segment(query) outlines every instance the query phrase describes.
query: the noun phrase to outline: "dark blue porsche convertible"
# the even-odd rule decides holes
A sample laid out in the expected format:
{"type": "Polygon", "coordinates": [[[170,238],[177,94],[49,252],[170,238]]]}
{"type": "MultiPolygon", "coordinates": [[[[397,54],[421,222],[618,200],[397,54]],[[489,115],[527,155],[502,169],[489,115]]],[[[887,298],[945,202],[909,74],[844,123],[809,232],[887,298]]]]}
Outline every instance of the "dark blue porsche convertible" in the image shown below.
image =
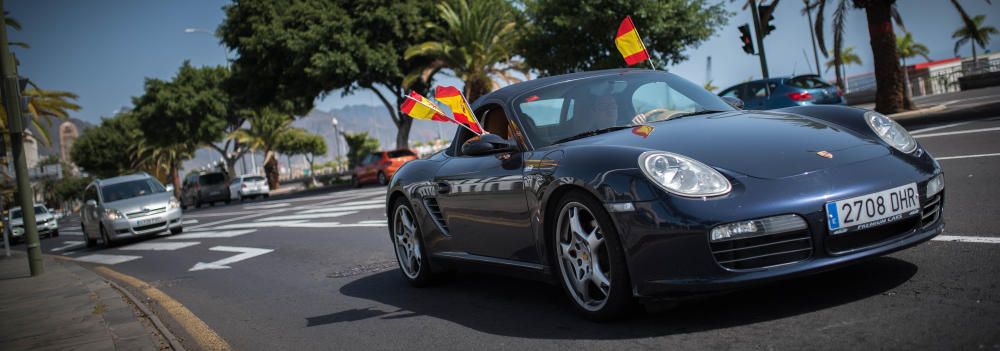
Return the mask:
{"type": "Polygon", "coordinates": [[[600,320],[619,317],[637,302],[723,291],[832,269],[867,258],[883,255],[927,241],[942,231],[943,177],[939,164],[899,124],[876,112],[843,106],[803,106],[764,112],[740,110],[739,100],[724,100],[673,74],[646,70],[608,70],[549,77],[508,86],[478,99],[473,107],[487,134],[477,136],[460,127],[450,147],[426,159],[407,163],[392,179],[387,196],[390,235],[404,278],[417,287],[432,283],[440,273],[469,268],[551,280],[563,288],[575,307],[587,317],[600,320]]]}

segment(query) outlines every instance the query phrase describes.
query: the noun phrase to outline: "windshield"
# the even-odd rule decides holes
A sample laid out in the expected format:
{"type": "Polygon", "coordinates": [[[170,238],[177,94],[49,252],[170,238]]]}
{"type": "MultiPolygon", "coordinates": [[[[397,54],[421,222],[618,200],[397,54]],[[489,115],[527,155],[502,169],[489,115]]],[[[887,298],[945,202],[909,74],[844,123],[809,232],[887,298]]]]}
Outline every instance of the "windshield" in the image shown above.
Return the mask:
{"type": "Polygon", "coordinates": [[[544,147],[582,133],[598,130],[611,130],[621,127],[655,122],[690,114],[734,110],[727,103],[696,85],[671,74],[659,72],[608,75],[566,82],[541,88],[521,95],[514,103],[516,111],[524,123],[524,128],[535,147],[544,147]]]}
{"type": "Polygon", "coordinates": [[[125,182],[105,186],[101,188],[101,192],[104,202],[112,202],[161,192],[165,191],[164,187],[156,180],[152,178],[138,180],[125,182]]]}
{"type": "MultiPolygon", "coordinates": [[[[13,219],[18,219],[22,218],[22,211],[19,209],[15,209],[11,211],[10,217],[13,219]]],[[[34,206],[34,211],[36,215],[48,213],[47,209],[43,206],[34,206]]]]}
{"type": "Polygon", "coordinates": [[[201,185],[213,185],[220,184],[225,182],[225,175],[222,173],[207,173],[209,174],[204,174],[200,176],[200,180],[199,181],[201,185]]]}

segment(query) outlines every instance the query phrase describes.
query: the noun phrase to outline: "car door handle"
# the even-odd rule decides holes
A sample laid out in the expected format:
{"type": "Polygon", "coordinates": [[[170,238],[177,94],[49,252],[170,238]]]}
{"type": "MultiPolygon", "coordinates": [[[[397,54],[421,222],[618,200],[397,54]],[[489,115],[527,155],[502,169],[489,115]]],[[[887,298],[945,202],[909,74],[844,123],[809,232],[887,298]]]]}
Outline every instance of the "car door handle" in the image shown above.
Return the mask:
{"type": "Polygon", "coordinates": [[[445,194],[450,192],[451,190],[451,186],[446,182],[440,182],[438,183],[437,184],[437,189],[439,194],[445,194]]]}

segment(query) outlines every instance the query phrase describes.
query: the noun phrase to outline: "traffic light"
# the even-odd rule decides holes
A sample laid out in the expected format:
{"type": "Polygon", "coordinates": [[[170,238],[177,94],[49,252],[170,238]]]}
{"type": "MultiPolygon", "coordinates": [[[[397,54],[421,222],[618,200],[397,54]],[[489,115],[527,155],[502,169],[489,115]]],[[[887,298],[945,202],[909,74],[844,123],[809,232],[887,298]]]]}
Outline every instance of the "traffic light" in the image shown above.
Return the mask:
{"type": "Polygon", "coordinates": [[[761,23],[762,37],[767,35],[776,28],[771,22],[773,19],[773,13],[776,3],[776,2],[769,5],[759,5],[759,14],[761,23]]]}
{"type": "Polygon", "coordinates": [[[745,24],[738,27],[739,31],[742,33],[740,38],[743,45],[742,47],[743,51],[751,55],[755,54],[755,52],[752,41],[751,36],[750,28],[748,24],[745,24]]]}

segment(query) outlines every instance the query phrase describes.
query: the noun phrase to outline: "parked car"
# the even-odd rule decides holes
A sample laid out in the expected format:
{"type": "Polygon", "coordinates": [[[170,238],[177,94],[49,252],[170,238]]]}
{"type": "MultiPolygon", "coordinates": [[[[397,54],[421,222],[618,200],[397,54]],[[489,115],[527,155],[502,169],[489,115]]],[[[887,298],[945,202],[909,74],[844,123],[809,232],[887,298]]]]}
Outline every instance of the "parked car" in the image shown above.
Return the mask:
{"type": "MultiPolygon", "coordinates": [[[[41,204],[36,204],[34,207],[36,226],[39,236],[57,237],[59,235],[58,222],[54,214],[41,204]]],[[[23,241],[24,227],[21,207],[13,207],[9,213],[8,223],[10,223],[10,231],[8,234],[8,240],[12,243],[23,241]]]]}
{"type": "Polygon", "coordinates": [[[553,76],[510,85],[480,97],[472,107],[488,134],[479,136],[459,127],[448,150],[411,162],[394,174],[386,194],[388,229],[402,277],[415,287],[433,283],[437,274],[459,269],[486,270],[558,282],[575,309],[589,318],[602,320],[621,317],[635,302],[724,291],[826,271],[912,247],[933,238],[943,231],[944,177],[939,163],[900,125],[878,112],[843,106],[799,106],[762,113],[737,109],[697,85],[664,71],[618,69],[553,76]]]}
{"type": "Polygon", "coordinates": [[[145,173],[134,174],[93,181],[84,191],[84,206],[81,212],[81,225],[87,247],[95,246],[99,240],[109,246],[119,239],[159,234],[168,231],[173,234],[182,233],[182,212],[179,201],[173,196],[173,186],[169,184],[165,187],[155,178],[145,173]]]}
{"type": "Polygon", "coordinates": [[[262,197],[266,198],[269,197],[269,185],[268,185],[265,177],[257,175],[242,175],[233,179],[228,189],[232,200],[239,200],[241,201],[246,198],[250,198],[250,199],[262,197]]]}
{"type": "Polygon", "coordinates": [[[740,84],[723,90],[718,96],[738,98],[743,101],[743,108],[749,110],[766,110],[796,106],[819,105],[845,105],[846,101],[838,88],[824,81],[818,75],[798,75],[800,76],[771,78],[769,82],[772,94],[768,98],[763,79],[740,84]]]}
{"type": "Polygon", "coordinates": [[[199,207],[203,204],[209,204],[214,206],[216,202],[221,202],[230,203],[231,199],[229,184],[226,181],[226,174],[223,172],[205,172],[191,174],[186,177],[182,183],[181,200],[183,208],[191,206],[199,207]]]}
{"type": "Polygon", "coordinates": [[[384,185],[388,183],[399,168],[404,164],[410,161],[418,159],[417,154],[411,150],[407,149],[397,149],[399,150],[379,151],[365,156],[353,170],[352,183],[357,187],[365,184],[374,183],[384,185]]]}

